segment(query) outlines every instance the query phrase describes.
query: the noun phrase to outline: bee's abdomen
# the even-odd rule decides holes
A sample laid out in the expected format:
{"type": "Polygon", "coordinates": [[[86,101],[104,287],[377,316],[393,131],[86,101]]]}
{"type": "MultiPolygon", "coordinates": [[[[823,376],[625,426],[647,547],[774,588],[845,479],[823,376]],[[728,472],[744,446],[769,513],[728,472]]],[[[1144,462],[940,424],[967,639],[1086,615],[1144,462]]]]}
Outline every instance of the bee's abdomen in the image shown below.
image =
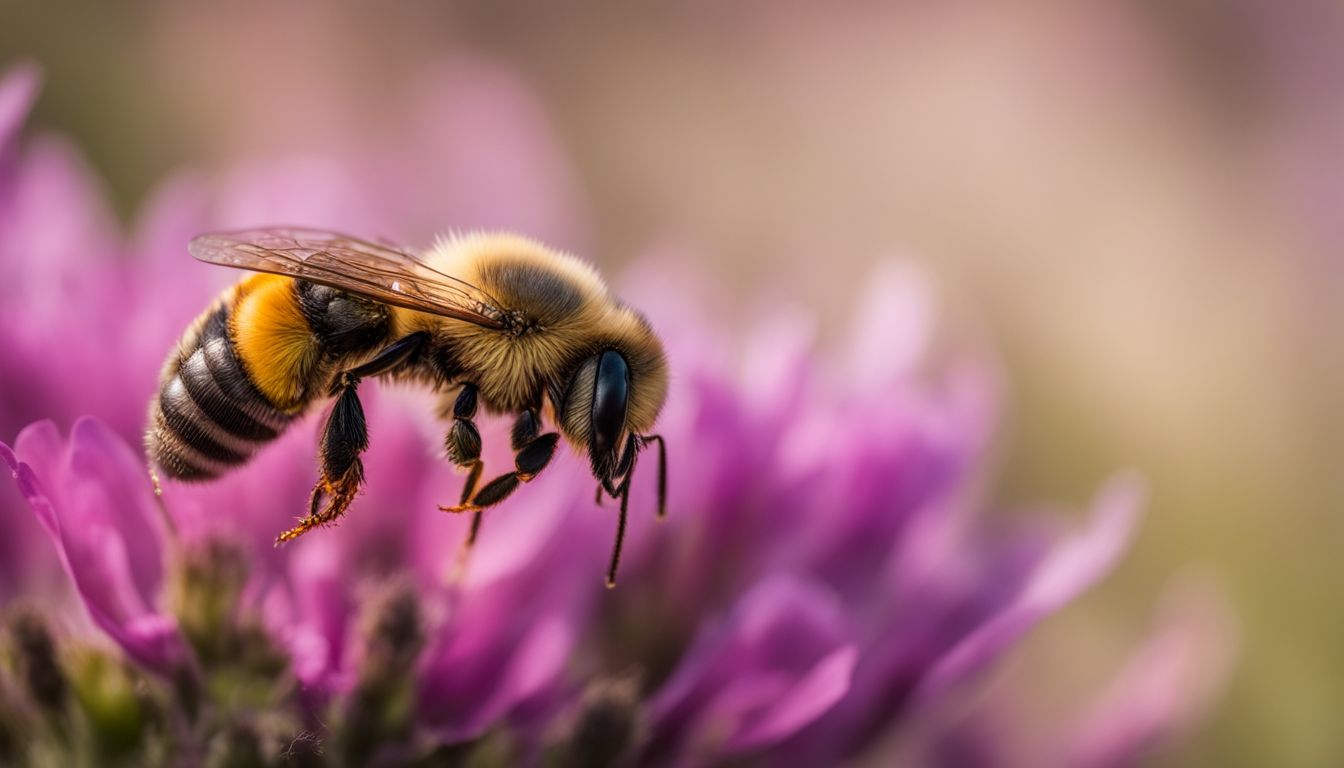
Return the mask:
{"type": "Polygon", "coordinates": [[[189,332],[180,349],[177,367],[168,371],[152,406],[147,445],[150,459],[169,476],[184,479],[204,479],[216,476],[247,461],[258,448],[277,437],[293,418],[274,407],[250,380],[237,355],[228,329],[228,302],[211,311],[195,335],[189,332]]]}

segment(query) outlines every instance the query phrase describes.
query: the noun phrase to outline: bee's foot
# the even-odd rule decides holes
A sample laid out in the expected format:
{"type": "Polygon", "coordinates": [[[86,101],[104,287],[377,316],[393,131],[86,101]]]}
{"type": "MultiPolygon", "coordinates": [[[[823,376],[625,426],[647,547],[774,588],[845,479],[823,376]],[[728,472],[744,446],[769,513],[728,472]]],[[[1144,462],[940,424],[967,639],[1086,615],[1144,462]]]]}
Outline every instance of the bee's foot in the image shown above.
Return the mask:
{"type": "Polygon", "coordinates": [[[277,546],[293,540],[320,524],[322,521],[312,516],[300,519],[298,525],[280,534],[275,541],[275,545],[277,546]]]}
{"type": "Polygon", "coordinates": [[[453,514],[475,513],[481,511],[484,507],[470,503],[458,504],[460,505],[449,506],[441,505],[438,507],[441,511],[453,514]]]}
{"type": "Polygon", "coordinates": [[[310,511],[308,515],[299,519],[296,526],[280,534],[275,541],[276,546],[292,541],[310,530],[336,521],[349,507],[358,493],[361,476],[359,472],[362,466],[338,481],[331,481],[324,478],[316,483],[310,495],[310,511]]]}

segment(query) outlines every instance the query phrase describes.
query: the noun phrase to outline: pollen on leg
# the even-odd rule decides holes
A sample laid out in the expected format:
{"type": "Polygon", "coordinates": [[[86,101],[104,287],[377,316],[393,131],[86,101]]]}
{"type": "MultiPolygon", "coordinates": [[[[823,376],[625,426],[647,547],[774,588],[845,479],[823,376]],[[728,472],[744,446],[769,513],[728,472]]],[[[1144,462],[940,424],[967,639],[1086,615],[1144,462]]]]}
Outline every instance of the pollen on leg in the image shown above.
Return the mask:
{"type": "Polygon", "coordinates": [[[280,534],[275,541],[277,546],[297,538],[311,529],[334,522],[344,514],[357,496],[363,479],[362,465],[357,461],[346,473],[343,477],[335,481],[321,479],[315,485],[310,497],[310,513],[299,520],[298,525],[280,534]]]}

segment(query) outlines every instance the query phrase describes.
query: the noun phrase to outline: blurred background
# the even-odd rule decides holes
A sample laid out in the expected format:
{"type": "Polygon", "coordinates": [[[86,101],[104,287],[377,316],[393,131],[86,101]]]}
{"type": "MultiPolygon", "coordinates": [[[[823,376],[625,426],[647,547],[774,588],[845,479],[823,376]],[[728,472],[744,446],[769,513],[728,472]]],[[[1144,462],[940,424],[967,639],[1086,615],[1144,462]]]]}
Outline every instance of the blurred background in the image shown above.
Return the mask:
{"type": "MultiPolygon", "coordinates": [[[[1134,550],[1114,577],[1036,634],[989,689],[1035,690],[1023,717],[1041,727],[1094,694],[1143,630],[1164,583],[1192,570],[1224,590],[1240,624],[1241,660],[1219,707],[1163,759],[1171,764],[1344,764],[1344,608],[1344,354],[1344,8],[1336,3],[1184,0],[1122,4],[885,4],[687,3],[642,9],[622,4],[290,4],[0,3],[0,64],[35,59],[46,76],[30,130],[71,136],[128,223],[157,183],[184,167],[207,172],[264,167],[269,157],[334,158],[353,141],[381,141],[413,159],[426,112],[475,103],[501,125],[539,126],[538,157],[522,158],[465,143],[449,164],[425,157],[424,173],[466,165],[513,179],[535,173],[538,197],[518,200],[519,219],[540,236],[586,254],[611,273],[642,258],[680,259],[719,286],[725,321],[762,301],[781,300],[817,311],[824,345],[843,333],[851,300],[874,265],[893,258],[917,264],[938,288],[942,330],[958,344],[994,349],[1007,381],[994,491],[1006,515],[1036,499],[1083,501],[1112,470],[1135,467],[1148,478],[1151,503],[1134,550]]],[[[423,231],[379,234],[423,245],[437,228],[517,225],[509,220],[473,220],[471,200],[424,200],[401,188],[423,231]]],[[[470,108],[437,125],[472,120],[470,108]]]]}

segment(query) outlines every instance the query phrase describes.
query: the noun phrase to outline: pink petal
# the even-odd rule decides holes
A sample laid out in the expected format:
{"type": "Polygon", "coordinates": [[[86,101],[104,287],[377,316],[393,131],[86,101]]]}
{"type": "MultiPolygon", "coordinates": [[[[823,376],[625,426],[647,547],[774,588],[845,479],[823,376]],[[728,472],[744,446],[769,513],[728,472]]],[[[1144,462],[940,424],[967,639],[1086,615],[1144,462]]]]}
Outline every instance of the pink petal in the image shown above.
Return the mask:
{"type": "Polygon", "coordinates": [[[913,264],[893,261],[879,264],[865,282],[857,305],[850,335],[849,364],[846,368],[847,385],[866,393],[882,392],[909,375],[923,358],[931,336],[936,306],[934,291],[928,277],[913,264]]]}
{"type": "Polygon", "coordinates": [[[683,658],[677,670],[649,704],[655,730],[691,747],[710,746],[723,739],[721,749],[733,752],[762,748],[787,738],[828,712],[848,691],[859,653],[847,637],[845,614],[833,595],[818,585],[789,576],[775,576],[758,584],[741,597],[721,625],[704,630],[683,658]]]}
{"type": "Polygon", "coordinates": [[[936,662],[924,681],[921,692],[925,696],[936,695],[980,671],[1021,637],[1029,628],[1073,599],[1109,571],[1128,545],[1143,494],[1141,483],[1135,478],[1126,476],[1115,479],[1098,494],[1088,526],[1060,544],[1039,563],[1022,588],[1004,607],[955,645],[936,662]]]}
{"type": "Polygon", "coordinates": [[[726,747],[731,750],[745,750],[780,741],[797,732],[829,710],[849,691],[852,677],[858,658],[858,649],[849,643],[825,657],[788,689],[782,692],[765,712],[733,737],[726,747]]]}
{"type": "Polygon", "coordinates": [[[143,466],[129,447],[98,420],[83,418],[76,423],[69,441],[62,441],[52,422],[40,422],[21,432],[14,451],[0,451],[16,477],[20,488],[55,545],[58,556],[95,624],[121,645],[128,655],[149,669],[166,673],[186,661],[188,651],[171,618],[153,608],[162,578],[161,536],[157,514],[143,466]]]}
{"type": "Polygon", "coordinates": [[[1188,577],[1169,588],[1157,612],[1150,635],[1083,720],[1071,729],[1070,765],[1086,768],[1135,765],[1173,734],[1189,730],[1194,721],[1207,714],[1227,681],[1237,652],[1237,627],[1224,594],[1205,580],[1188,577]]]}
{"type": "Polygon", "coordinates": [[[35,63],[24,63],[9,67],[0,81],[0,158],[3,158],[6,149],[14,142],[21,127],[25,121],[39,90],[42,78],[40,70],[35,63]]]}

